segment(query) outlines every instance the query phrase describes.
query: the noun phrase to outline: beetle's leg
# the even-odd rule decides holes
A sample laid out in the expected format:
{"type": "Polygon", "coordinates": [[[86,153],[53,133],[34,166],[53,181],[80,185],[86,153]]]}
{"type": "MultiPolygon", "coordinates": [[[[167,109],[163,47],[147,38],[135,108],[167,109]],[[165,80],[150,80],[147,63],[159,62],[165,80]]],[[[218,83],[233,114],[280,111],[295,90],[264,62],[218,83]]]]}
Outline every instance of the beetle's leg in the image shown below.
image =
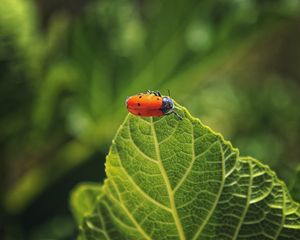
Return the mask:
{"type": "Polygon", "coordinates": [[[150,94],[155,94],[153,95],[157,96],[161,97],[161,93],[157,90],[158,91],[148,90],[143,93],[150,94]]]}
{"type": "Polygon", "coordinates": [[[149,90],[148,90],[144,93],[149,94],[155,94],[153,95],[158,96],[157,91],[149,90]]]}
{"type": "Polygon", "coordinates": [[[161,97],[161,95],[159,91],[157,91],[147,90],[146,93],[151,94],[155,94],[153,95],[161,97]]]}
{"type": "Polygon", "coordinates": [[[155,95],[156,96],[157,96],[161,97],[161,93],[157,90],[155,91],[151,91],[151,93],[155,95]]]}
{"type": "Polygon", "coordinates": [[[176,117],[180,120],[184,119],[182,118],[183,117],[179,115],[176,110],[171,110],[171,111],[165,114],[165,115],[169,115],[172,114],[176,115],[176,117]]]}
{"type": "Polygon", "coordinates": [[[156,96],[160,96],[160,93],[157,91],[152,91],[150,92],[156,96]]]}
{"type": "Polygon", "coordinates": [[[173,110],[172,113],[176,115],[179,120],[182,120],[183,119],[181,115],[178,114],[176,110],[173,110]]]}

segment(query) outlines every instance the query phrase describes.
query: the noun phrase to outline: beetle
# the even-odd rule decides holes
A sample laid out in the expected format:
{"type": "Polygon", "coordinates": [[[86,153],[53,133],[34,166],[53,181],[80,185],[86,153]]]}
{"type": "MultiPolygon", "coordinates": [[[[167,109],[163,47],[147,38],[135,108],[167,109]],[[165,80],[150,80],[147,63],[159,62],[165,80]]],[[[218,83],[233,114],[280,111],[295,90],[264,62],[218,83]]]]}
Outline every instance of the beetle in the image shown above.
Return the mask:
{"type": "Polygon", "coordinates": [[[153,91],[149,90],[144,93],[142,93],[128,97],[126,100],[126,105],[129,112],[135,115],[141,116],[144,117],[157,117],[166,115],[175,114],[182,121],[182,117],[175,111],[175,107],[173,102],[171,98],[167,96],[162,96],[160,92],[158,91],[153,91]]]}

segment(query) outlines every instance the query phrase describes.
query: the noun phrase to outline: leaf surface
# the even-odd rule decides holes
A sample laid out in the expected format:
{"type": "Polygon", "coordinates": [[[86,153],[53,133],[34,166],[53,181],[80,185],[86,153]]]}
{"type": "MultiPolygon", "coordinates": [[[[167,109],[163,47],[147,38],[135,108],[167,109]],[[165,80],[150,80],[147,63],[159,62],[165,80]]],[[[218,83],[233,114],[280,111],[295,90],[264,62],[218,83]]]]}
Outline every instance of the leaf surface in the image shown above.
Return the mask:
{"type": "Polygon", "coordinates": [[[173,116],[167,116],[160,118],[142,118],[129,115],[119,130],[112,144],[106,163],[107,178],[88,214],[80,216],[80,202],[82,198],[89,198],[83,194],[72,194],[73,209],[80,225],[82,239],[262,239],[300,239],[300,205],[292,200],[286,187],[268,167],[249,157],[239,157],[239,152],[221,136],[202,124],[199,120],[194,118],[183,108],[178,107],[183,118],[182,122],[173,116]]]}

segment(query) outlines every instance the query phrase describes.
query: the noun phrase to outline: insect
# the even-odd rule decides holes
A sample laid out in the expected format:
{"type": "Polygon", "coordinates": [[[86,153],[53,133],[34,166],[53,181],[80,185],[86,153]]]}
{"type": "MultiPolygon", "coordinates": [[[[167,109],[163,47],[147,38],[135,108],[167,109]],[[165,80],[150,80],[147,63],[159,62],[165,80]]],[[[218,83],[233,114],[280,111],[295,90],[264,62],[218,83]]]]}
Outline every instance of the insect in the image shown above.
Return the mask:
{"type": "Polygon", "coordinates": [[[162,96],[160,92],[158,91],[153,91],[149,90],[144,93],[142,93],[128,97],[126,100],[126,105],[129,112],[135,115],[146,117],[150,117],[167,115],[174,114],[182,121],[182,117],[175,111],[175,107],[173,102],[170,97],[166,96],[162,96]]]}

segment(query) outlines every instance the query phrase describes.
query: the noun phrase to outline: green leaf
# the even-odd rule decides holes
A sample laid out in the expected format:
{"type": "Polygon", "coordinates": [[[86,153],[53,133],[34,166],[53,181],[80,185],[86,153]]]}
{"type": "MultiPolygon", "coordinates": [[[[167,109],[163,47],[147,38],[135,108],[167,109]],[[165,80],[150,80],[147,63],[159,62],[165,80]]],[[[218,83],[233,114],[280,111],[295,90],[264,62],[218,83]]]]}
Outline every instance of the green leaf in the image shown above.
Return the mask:
{"type": "Polygon", "coordinates": [[[95,183],[83,183],[85,184],[81,184],[74,189],[76,189],[71,195],[70,203],[72,208],[74,217],[75,217],[77,222],[81,223],[84,217],[89,215],[93,212],[97,199],[97,197],[101,191],[101,186],[95,183]]]}
{"type": "MultiPolygon", "coordinates": [[[[142,118],[129,115],[119,130],[112,144],[106,163],[107,179],[98,194],[97,202],[92,204],[93,210],[88,214],[83,214],[79,222],[82,239],[300,239],[300,205],[292,200],[286,187],[268,167],[249,157],[239,157],[239,151],[235,149],[221,136],[202,124],[199,120],[194,118],[183,108],[178,106],[180,114],[184,117],[182,121],[178,120],[175,116],[167,116],[159,118],[142,118]]],[[[76,208],[80,208],[80,204],[73,204],[76,208]]],[[[73,196],[76,202],[76,191],[73,196]]],[[[80,198],[85,197],[82,193],[80,198]]]]}

